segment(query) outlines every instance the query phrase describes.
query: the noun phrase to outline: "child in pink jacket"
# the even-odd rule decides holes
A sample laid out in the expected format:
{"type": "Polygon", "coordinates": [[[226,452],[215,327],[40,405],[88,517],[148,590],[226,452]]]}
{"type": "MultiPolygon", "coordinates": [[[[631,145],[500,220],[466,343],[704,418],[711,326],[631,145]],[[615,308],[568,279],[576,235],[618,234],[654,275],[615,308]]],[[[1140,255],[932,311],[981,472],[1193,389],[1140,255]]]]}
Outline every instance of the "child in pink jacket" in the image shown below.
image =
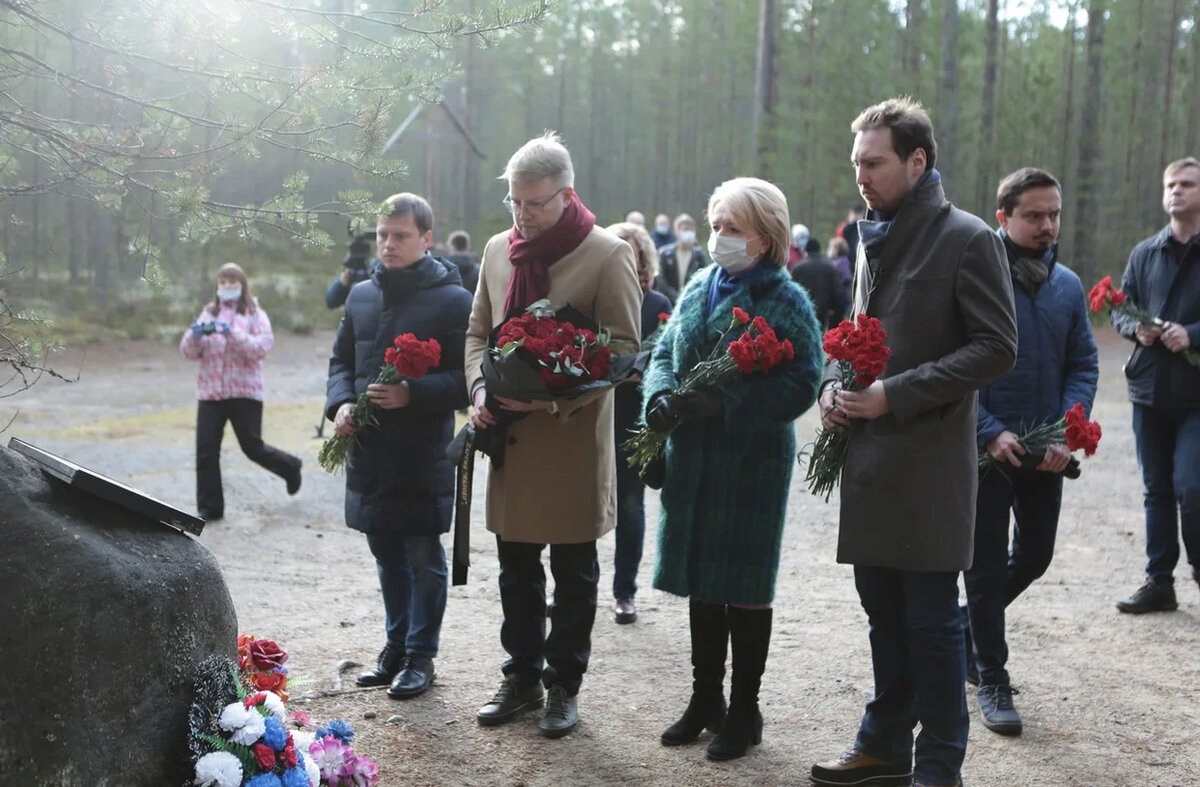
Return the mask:
{"type": "Polygon", "coordinates": [[[301,459],[263,443],[261,435],[263,392],[262,360],[273,345],[273,335],[268,317],[251,294],[245,272],[235,263],[226,263],[218,272],[215,296],[181,338],[180,349],[185,358],[201,362],[197,382],[198,408],[196,450],[198,515],[209,521],[221,519],[225,513],[219,458],[225,423],[231,422],[240,447],[248,458],[286,480],[288,494],[296,494],[301,484],[301,459]]]}

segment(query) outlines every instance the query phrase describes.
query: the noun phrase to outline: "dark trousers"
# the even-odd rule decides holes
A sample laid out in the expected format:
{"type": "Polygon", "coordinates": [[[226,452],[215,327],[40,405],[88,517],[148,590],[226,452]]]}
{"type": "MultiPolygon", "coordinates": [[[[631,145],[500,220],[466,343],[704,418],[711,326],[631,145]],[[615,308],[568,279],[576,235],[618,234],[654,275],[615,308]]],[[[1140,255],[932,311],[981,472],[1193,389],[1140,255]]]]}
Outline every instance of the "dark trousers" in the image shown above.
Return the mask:
{"type": "Polygon", "coordinates": [[[196,441],[197,507],[200,512],[211,515],[223,515],[224,503],[220,464],[220,452],[226,422],[231,423],[240,448],[248,458],[280,477],[285,477],[299,465],[301,459],[265,444],[261,436],[262,412],[263,406],[261,401],[241,398],[198,402],[196,441]]]}
{"type": "Polygon", "coordinates": [[[970,629],[982,685],[1010,685],[1006,667],[1008,655],[1005,633],[1005,608],[1047,570],[1052,559],[1061,504],[1063,479],[1061,475],[1028,469],[992,468],[980,479],[976,512],[974,558],[973,566],[964,574],[970,629]],[[1010,552],[1009,541],[1010,510],[1015,521],[1010,552]]]}
{"type": "Polygon", "coordinates": [[[1188,559],[1194,571],[1200,571],[1200,410],[1166,410],[1133,404],[1133,427],[1139,464],[1143,478],[1147,561],[1146,572],[1149,578],[1161,583],[1173,583],[1173,573],[1180,556],[1180,531],[1188,559]]]}
{"type": "Polygon", "coordinates": [[[915,572],[884,568],[855,566],[855,579],[861,603],[869,619],[876,696],[866,707],[854,748],[891,763],[909,763],[914,751],[913,729],[919,721],[923,729],[915,741],[914,780],[932,784],[957,784],[965,752],[969,726],[965,692],[965,651],[956,572],[915,572]]]}
{"type": "Polygon", "coordinates": [[[614,570],[612,590],[614,599],[634,599],[637,589],[636,577],[643,552],[645,528],[644,495],[645,487],[636,469],[628,465],[629,454],[620,446],[630,437],[631,431],[636,425],[640,400],[640,389],[633,386],[621,386],[616,393],[615,415],[617,520],[615,538],[614,570]],[[633,400],[631,407],[626,401],[630,396],[633,400]]]}
{"type": "Polygon", "coordinates": [[[500,570],[499,583],[504,619],[501,628],[501,642],[509,657],[502,666],[503,673],[522,687],[530,686],[540,679],[546,688],[558,684],[571,696],[578,692],[590,655],[590,639],[596,612],[599,571],[595,541],[573,544],[550,544],[550,567],[555,580],[554,605],[550,619],[551,627],[548,637],[546,631],[546,584],[541,554],[546,545],[506,541],[497,536],[500,570]]]}

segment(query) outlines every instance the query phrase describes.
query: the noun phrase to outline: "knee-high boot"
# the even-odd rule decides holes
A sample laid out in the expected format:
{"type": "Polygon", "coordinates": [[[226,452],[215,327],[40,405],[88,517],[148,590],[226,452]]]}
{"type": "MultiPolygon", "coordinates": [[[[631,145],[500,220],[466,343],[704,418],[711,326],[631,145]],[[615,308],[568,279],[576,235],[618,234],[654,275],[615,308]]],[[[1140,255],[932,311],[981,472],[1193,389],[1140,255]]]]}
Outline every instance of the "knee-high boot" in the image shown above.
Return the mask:
{"type": "Polygon", "coordinates": [[[686,710],[681,718],[662,733],[661,740],[664,745],[678,745],[695,741],[705,728],[716,733],[720,729],[726,709],[723,687],[729,630],[725,606],[721,604],[705,604],[692,599],[689,608],[689,615],[693,672],[693,694],[686,710]]]}
{"type": "Polygon", "coordinates": [[[768,651],[773,613],[772,609],[747,609],[730,606],[728,610],[728,619],[733,655],[730,703],[720,733],[709,743],[706,756],[714,760],[727,760],[743,756],[749,746],[761,742],[763,721],[758,705],[758,695],[768,651]]]}

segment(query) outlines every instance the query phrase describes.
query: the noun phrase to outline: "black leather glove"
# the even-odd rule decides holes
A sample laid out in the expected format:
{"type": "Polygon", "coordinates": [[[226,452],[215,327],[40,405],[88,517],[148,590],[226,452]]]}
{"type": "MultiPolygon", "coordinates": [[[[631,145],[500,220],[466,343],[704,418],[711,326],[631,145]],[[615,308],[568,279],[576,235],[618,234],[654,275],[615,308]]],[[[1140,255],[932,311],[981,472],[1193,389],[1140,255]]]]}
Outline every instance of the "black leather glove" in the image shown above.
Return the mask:
{"type": "MultiPolygon", "coordinates": [[[[1045,454],[1045,449],[1031,449],[1024,454],[1019,456],[1022,469],[1035,469],[1043,461],[1045,454]]],[[[1062,471],[1059,474],[1069,479],[1076,479],[1080,477],[1081,473],[1081,468],[1079,460],[1073,456],[1069,460],[1067,467],[1062,471]]]]}
{"type": "Polygon", "coordinates": [[[697,392],[678,396],[671,394],[658,394],[647,412],[646,419],[647,426],[653,431],[661,433],[669,432],[681,423],[705,420],[721,414],[723,410],[723,403],[721,394],[717,392],[697,392]]]}

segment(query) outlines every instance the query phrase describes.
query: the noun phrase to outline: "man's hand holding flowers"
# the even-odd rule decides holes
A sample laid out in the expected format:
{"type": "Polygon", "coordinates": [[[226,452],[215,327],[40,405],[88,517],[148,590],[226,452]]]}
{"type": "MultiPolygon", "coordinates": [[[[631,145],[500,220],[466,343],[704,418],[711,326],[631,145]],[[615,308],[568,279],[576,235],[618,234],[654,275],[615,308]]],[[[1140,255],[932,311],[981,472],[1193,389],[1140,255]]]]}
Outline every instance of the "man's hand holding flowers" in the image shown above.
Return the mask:
{"type": "Polygon", "coordinates": [[[408,406],[411,400],[410,388],[406,380],[395,384],[373,383],[369,384],[366,390],[366,396],[374,404],[385,410],[399,409],[408,406]]]}
{"type": "Polygon", "coordinates": [[[831,385],[834,402],[837,410],[849,418],[872,419],[882,416],[890,411],[890,407],[885,389],[881,381],[876,380],[863,390],[856,391],[842,389],[831,385]]]}
{"type": "MultiPolygon", "coordinates": [[[[986,445],[986,451],[998,463],[1007,463],[1018,468],[1023,466],[1022,457],[1028,453],[1021,443],[1019,435],[1005,429],[986,445]]],[[[1061,473],[1066,469],[1071,457],[1071,452],[1065,444],[1053,443],[1043,447],[1044,457],[1034,469],[1052,473],[1061,473]]]]}

